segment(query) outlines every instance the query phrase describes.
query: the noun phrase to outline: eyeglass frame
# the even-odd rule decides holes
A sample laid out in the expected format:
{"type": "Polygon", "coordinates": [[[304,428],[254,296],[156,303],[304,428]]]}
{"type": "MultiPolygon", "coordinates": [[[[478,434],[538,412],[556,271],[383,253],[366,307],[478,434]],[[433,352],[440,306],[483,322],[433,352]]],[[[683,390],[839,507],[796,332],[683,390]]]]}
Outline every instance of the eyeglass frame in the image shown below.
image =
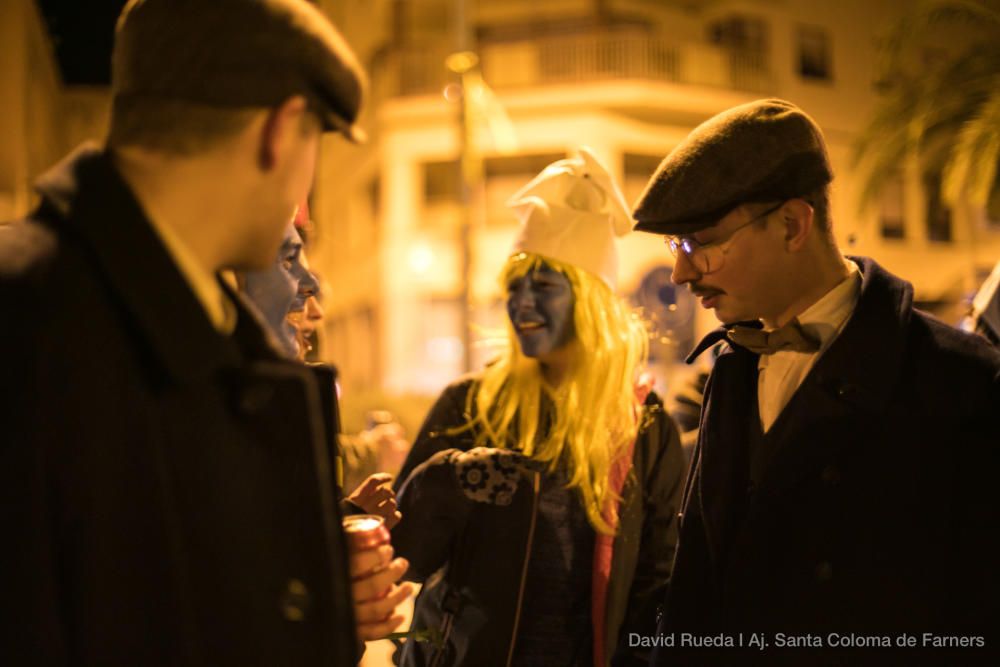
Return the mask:
{"type": "Polygon", "coordinates": [[[723,238],[703,244],[688,236],[664,236],[664,241],[668,247],[673,257],[677,257],[679,248],[697,270],[704,275],[719,271],[724,265],[724,259],[727,252],[727,246],[740,231],[778,211],[788,200],[779,203],[738,226],[723,238]],[[718,267],[702,270],[694,263],[693,254],[702,252],[707,248],[720,248],[722,259],[718,267]]]}

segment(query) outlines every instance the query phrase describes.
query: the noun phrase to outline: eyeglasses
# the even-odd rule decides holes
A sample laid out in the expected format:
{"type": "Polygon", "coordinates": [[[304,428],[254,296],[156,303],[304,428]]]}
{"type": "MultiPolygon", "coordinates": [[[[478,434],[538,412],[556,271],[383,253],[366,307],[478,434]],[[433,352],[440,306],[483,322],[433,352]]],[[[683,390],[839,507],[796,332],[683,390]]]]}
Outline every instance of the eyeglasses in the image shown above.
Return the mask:
{"type": "Polygon", "coordinates": [[[765,218],[773,213],[783,206],[785,202],[781,202],[734,229],[724,238],[709,243],[701,244],[689,236],[666,236],[664,240],[673,256],[677,258],[678,252],[683,252],[694,268],[701,274],[708,274],[720,270],[724,264],[728,245],[740,231],[765,218]]]}

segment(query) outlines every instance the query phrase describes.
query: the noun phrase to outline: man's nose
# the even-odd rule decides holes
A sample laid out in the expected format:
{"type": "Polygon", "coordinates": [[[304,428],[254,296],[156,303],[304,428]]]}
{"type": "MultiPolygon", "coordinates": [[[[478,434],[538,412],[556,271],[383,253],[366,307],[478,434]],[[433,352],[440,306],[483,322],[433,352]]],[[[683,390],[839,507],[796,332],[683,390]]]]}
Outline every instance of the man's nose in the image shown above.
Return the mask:
{"type": "Polygon", "coordinates": [[[694,266],[685,252],[678,252],[671,274],[671,281],[677,285],[681,285],[701,279],[702,275],[694,266]]]}

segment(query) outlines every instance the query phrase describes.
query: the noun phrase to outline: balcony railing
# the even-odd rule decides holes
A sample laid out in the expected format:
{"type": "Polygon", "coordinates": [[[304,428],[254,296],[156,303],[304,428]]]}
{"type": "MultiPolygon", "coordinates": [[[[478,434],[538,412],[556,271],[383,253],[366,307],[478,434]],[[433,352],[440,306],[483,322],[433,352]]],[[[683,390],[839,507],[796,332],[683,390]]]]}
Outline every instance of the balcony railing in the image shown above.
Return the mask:
{"type": "MultiPolygon", "coordinates": [[[[752,92],[766,92],[772,80],[766,54],[760,52],[738,51],[703,42],[681,42],[635,34],[600,34],[584,36],[552,37],[530,41],[485,45],[479,50],[484,80],[495,89],[630,79],[715,87],[752,92]]],[[[375,75],[380,96],[394,97],[438,93],[452,79],[444,64],[448,49],[434,48],[397,50],[375,75]]]]}

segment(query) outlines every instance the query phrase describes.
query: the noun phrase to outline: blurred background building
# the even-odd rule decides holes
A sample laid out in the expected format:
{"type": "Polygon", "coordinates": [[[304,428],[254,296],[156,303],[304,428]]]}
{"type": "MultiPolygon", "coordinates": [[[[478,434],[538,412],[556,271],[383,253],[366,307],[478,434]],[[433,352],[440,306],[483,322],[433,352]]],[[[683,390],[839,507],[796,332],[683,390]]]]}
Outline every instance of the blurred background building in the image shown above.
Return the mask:
{"type": "MultiPolygon", "coordinates": [[[[618,173],[628,201],[634,201],[661,159],[692,127],[727,107],[768,95],[790,99],[813,115],[825,132],[836,174],[832,202],[836,233],[845,248],[870,256],[915,284],[918,300],[953,324],[1000,255],[1000,206],[946,204],[940,195],[940,173],[928,173],[917,161],[900,160],[865,210],[858,208],[864,184],[851,158],[886,89],[877,65],[890,28],[916,4],[900,0],[325,0],[318,3],[342,30],[370,72],[372,96],[363,121],[372,141],[358,148],[333,137],[325,142],[312,202],[316,231],[309,255],[324,281],[326,319],[318,354],[340,366],[348,427],[359,428],[364,409],[385,406],[398,412],[411,436],[426,402],[410,411],[393,396],[431,395],[460,374],[487,361],[489,351],[466,340],[465,323],[497,328],[504,316],[497,276],[515,232],[515,221],[504,200],[546,165],[585,143],[618,173]],[[464,79],[450,53],[475,53],[464,79]]],[[[26,212],[33,202],[30,183],[43,169],[86,137],[101,139],[108,112],[107,74],[81,73],[81,52],[107,66],[112,25],[123,1],[62,3],[51,0],[5,0],[0,6],[0,90],[6,103],[0,115],[0,217],[9,218],[26,212]]],[[[670,258],[660,238],[637,234],[622,244],[621,292],[643,307],[655,328],[652,351],[661,390],[671,393],[683,353],[717,322],[686,293],[669,284],[670,258]]],[[[949,43],[962,43],[969,26],[947,33],[949,43]]]]}

